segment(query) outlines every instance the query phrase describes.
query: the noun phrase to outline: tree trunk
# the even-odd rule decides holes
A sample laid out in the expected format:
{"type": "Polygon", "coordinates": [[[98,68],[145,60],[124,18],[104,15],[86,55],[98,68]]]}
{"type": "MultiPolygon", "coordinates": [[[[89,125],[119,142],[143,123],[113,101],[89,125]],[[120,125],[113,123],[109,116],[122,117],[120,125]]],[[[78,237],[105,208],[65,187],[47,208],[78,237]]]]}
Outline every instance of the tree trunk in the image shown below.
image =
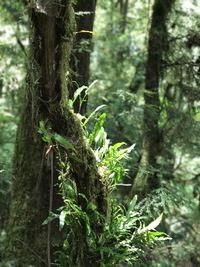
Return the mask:
{"type": "MultiPolygon", "coordinates": [[[[71,0],[62,0],[59,4],[54,1],[39,1],[31,2],[29,6],[31,26],[31,43],[30,64],[24,101],[24,109],[22,113],[17,135],[13,169],[13,177],[12,198],[8,231],[8,243],[4,258],[16,260],[15,266],[50,266],[54,259],[55,245],[61,244],[62,240],[56,223],[52,223],[47,226],[41,224],[47,217],[50,211],[54,211],[61,206],[61,200],[58,194],[58,175],[53,151],[47,152],[47,146],[41,141],[41,137],[38,133],[39,122],[42,120],[48,123],[52,130],[67,138],[74,146],[79,160],[77,161],[70,151],[66,151],[73,176],[75,180],[78,192],[84,194],[88,200],[96,203],[98,210],[102,215],[106,215],[106,198],[94,155],[91,149],[86,145],[80,123],[68,105],[68,94],[67,89],[68,83],[66,76],[69,70],[69,61],[72,45],[74,24],[71,0]]],[[[76,245],[74,249],[76,256],[74,266],[86,266],[87,252],[86,238],[83,232],[82,242],[75,240],[76,245]]],[[[103,227],[99,226],[97,231],[101,231],[103,227]]]]}
{"type": "Polygon", "coordinates": [[[131,196],[138,194],[140,198],[152,190],[159,186],[159,182],[156,176],[156,165],[157,158],[159,151],[160,142],[162,138],[160,134],[158,122],[159,122],[160,107],[159,94],[159,82],[161,70],[161,65],[162,55],[164,50],[167,32],[166,25],[167,17],[175,1],[176,0],[168,0],[164,1],[160,0],[155,0],[153,8],[152,18],[151,25],[149,33],[148,54],[146,66],[146,73],[144,99],[145,103],[144,108],[144,114],[143,123],[144,127],[143,138],[143,143],[142,154],[139,169],[134,181],[133,188],[132,186],[131,196]]]}
{"type": "Polygon", "coordinates": [[[120,19],[121,17],[120,25],[120,29],[122,33],[125,33],[127,24],[127,17],[129,2],[129,0],[119,0],[118,3],[119,3],[120,11],[120,19]]]}
{"type": "MultiPolygon", "coordinates": [[[[71,57],[71,61],[70,65],[72,73],[72,79],[70,91],[70,97],[72,98],[75,92],[79,87],[84,86],[88,86],[89,82],[89,78],[90,56],[92,48],[92,41],[94,20],[95,14],[96,4],[96,0],[79,0],[74,7],[76,14],[76,35],[74,44],[74,48],[71,57]]],[[[86,113],[88,97],[85,93],[85,90],[83,90],[80,96],[77,100],[74,105],[74,109],[76,113],[82,114],[86,113]],[[83,103],[81,105],[81,99],[84,99],[83,103]]]]}

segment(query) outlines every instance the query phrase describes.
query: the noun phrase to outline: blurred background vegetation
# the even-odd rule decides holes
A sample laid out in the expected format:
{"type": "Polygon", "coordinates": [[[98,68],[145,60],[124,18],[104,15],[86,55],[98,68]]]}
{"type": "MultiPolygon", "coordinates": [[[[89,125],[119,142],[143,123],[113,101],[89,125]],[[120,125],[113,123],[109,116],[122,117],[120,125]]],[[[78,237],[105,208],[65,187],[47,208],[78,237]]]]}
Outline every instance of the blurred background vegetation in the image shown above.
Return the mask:
{"type": "MultiPolygon", "coordinates": [[[[173,239],[150,252],[150,260],[147,266],[158,267],[172,266],[195,267],[200,266],[200,169],[200,95],[199,91],[200,81],[200,2],[192,0],[177,0],[172,9],[166,25],[167,33],[163,55],[159,89],[160,110],[159,121],[160,140],[161,146],[157,160],[156,172],[161,186],[147,194],[137,205],[137,209],[145,214],[147,220],[154,218],[162,212],[164,213],[164,219],[160,228],[168,234],[173,239]]],[[[96,107],[105,104],[105,111],[107,115],[105,126],[109,139],[114,143],[124,141],[129,145],[136,144],[135,148],[126,162],[126,166],[129,170],[121,184],[132,184],[138,171],[142,150],[144,98],[145,84],[145,67],[147,59],[148,37],[151,20],[153,1],[145,0],[129,0],[125,9],[119,4],[124,1],[110,0],[102,0],[97,2],[91,55],[90,72],[90,83],[96,81],[89,92],[88,113],[92,112],[96,107]]],[[[0,245],[2,250],[5,233],[4,229],[8,215],[12,169],[12,158],[14,150],[15,136],[21,105],[21,96],[25,86],[26,67],[28,43],[28,25],[26,11],[20,1],[14,1],[4,0],[0,4],[0,116],[0,245]]],[[[119,202],[126,206],[131,188],[130,186],[119,186],[119,193],[115,195],[119,202]]]]}

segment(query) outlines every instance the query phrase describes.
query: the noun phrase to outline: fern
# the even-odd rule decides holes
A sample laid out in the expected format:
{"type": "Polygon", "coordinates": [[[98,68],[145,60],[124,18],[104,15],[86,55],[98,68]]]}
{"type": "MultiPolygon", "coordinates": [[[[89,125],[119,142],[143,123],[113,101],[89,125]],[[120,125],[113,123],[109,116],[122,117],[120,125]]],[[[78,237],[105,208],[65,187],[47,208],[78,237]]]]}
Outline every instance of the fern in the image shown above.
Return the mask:
{"type": "MultiPolygon", "coordinates": [[[[93,149],[96,157],[96,163],[101,176],[102,182],[107,189],[107,193],[111,196],[111,212],[106,219],[99,213],[95,204],[87,199],[85,195],[77,193],[76,184],[70,176],[70,168],[67,162],[63,162],[59,154],[59,147],[63,147],[76,153],[73,146],[69,140],[55,133],[52,133],[51,129],[46,126],[45,122],[41,122],[39,131],[42,135],[43,140],[56,149],[60,165],[60,174],[59,178],[60,184],[60,188],[63,199],[64,205],[58,209],[58,214],[52,214],[52,212],[44,223],[45,224],[54,219],[59,219],[59,229],[66,232],[66,238],[63,244],[63,250],[58,252],[59,258],[59,267],[72,266],[70,257],[73,253],[73,247],[70,243],[78,233],[82,231],[82,227],[84,224],[87,245],[92,253],[100,255],[101,259],[101,267],[118,266],[131,266],[140,259],[145,256],[145,251],[152,247],[159,241],[168,238],[164,233],[155,231],[155,229],[161,221],[162,215],[146,226],[142,212],[144,203],[137,203],[137,199],[135,196],[131,201],[128,210],[120,205],[116,204],[112,197],[111,192],[116,189],[116,185],[123,177],[126,172],[123,164],[123,160],[127,159],[130,152],[134,149],[134,144],[126,149],[124,142],[113,144],[112,145],[103,126],[107,115],[103,113],[97,117],[92,131],[89,132],[86,126],[91,117],[94,117],[103,106],[100,106],[87,118],[83,121],[82,125],[87,141],[93,149]],[[104,229],[100,235],[96,234],[94,225],[100,222],[104,223],[104,229]],[[78,201],[80,198],[84,198],[85,206],[83,210],[78,201]]],[[[80,88],[76,95],[75,93],[75,99],[83,91],[80,88]]]]}

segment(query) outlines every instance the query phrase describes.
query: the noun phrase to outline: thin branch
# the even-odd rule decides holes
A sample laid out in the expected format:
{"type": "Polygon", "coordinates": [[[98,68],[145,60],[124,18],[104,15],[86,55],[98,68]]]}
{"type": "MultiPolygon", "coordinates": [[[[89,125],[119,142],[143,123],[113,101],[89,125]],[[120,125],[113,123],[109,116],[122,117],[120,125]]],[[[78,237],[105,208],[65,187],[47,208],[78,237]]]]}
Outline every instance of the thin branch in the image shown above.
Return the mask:
{"type": "Polygon", "coordinates": [[[178,61],[176,62],[162,62],[162,64],[164,67],[179,66],[187,65],[193,67],[200,67],[200,63],[190,62],[183,62],[185,61],[181,62],[182,61],[178,62],[178,61]]]}

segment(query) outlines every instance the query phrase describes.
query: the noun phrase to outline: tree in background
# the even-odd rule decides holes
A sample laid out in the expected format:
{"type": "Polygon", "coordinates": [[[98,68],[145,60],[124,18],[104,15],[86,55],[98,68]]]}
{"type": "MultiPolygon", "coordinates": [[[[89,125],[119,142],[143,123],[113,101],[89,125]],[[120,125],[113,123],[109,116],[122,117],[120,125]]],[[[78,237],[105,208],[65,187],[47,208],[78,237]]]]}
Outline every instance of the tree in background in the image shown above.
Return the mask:
{"type": "MultiPolygon", "coordinates": [[[[89,83],[89,76],[90,60],[90,56],[92,48],[92,41],[94,20],[95,14],[96,4],[96,0],[78,0],[74,7],[76,18],[76,33],[75,40],[71,57],[71,63],[70,65],[72,74],[71,79],[71,86],[69,92],[72,99],[74,94],[79,87],[84,86],[88,87],[89,83]]],[[[82,92],[75,102],[74,107],[75,112],[82,114],[86,112],[87,103],[88,95],[85,94],[86,89],[82,91],[82,92]]]]}
{"type": "MultiPolygon", "coordinates": [[[[173,266],[181,265],[184,259],[192,254],[197,255],[196,250],[198,246],[197,235],[195,237],[192,221],[197,219],[199,213],[197,209],[198,204],[199,163],[198,155],[199,145],[199,97],[198,93],[199,83],[199,66],[198,59],[199,55],[198,44],[198,16],[199,4],[195,1],[190,2],[177,0],[170,12],[166,24],[166,32],[160,65],[159,104],[159,118],[158,122],[159,136],[159,148],[156,157],[156,169],[150,169],[150,174],[156,172],[156,179],[162,187],[154,191],[149,190],[150,195],[142,201],[147,203],[145,211],[152,217],[154,213],[164,209],[167,218],[165,227],[174,238],[172,242],[172,252],[173,260],[166,259],[169,254],[163,247],[163,258],[158,256],[160,262],[167,262],[173,266]],[[182,241],[184,249],[177,248],[182,241]],[[185,232],[189,233],[186,239],[185,232]],[[187,255],[182,252],[187,250],[187,255]],[[192,231],[188,232],[188,226],[192,231]],[[173,226],[176,222],[177,227],[173,226]]],[[[127,15],[127,35],[118,35],[120,21],[117,6],[118,1],[102,1],[97,7],[97,21],[94,39],[95,44],[92,56],[91,77],[99,80],[90,96],[92,103],[106,103],[109,111],[107,123],[108,134],[112,141],[122,139],[129,144],[135,141],[136,147],[127,166],[132,167],[124,181],[130,184],[137,172],[138,164],[142,150],[142,140],[143,130],[141,126],[143,109],[143,95],[145,76],[144,78],[146,59],[146,33],[149,26],[148,17],[152,10],[151,3],[148,7],[146,2],[139,1],[129,2],[129,7],[127,15]],[[122,64],[117,61],[117,51],[127,46],[128,54],[122,64]]],[[[128,187],[124,187],[121,201],[125,201],[128,187]]],[[[155,109],[149,107],[149,113],[155,109]]]]}
{"type": "Polygon", "coordinates": [[[166,25],[168,16],[174,3],[174,0],[171,0],[163,2],[162,0],[156,0],[154,4],[153,9],[150,31],[149,32],[149,36],[148,53],[146,67],[145,83],[144,100],[145,101],[143,125],[144,129],[143,136],[143,145],[142,152],[139,169],[134,181],[132,189],[132,195],[136,193],[141,197],[152,190],[158,187],[159,182],[156,176],[157,160],[159,153],[161,139],[159,127],[159,117],[161,106],[160,107],[159,90],[159,82],[161,74],[161,65],[164,49],[165,49],[167,32],[167,27],[166,25]]]}
{"type": "MultiPolygon", "coordinates": [[[[42,264],[47,264],[47,254],[54,262],[54,250],[59,258],[59,266],[83,265],[80,259],[83,255],[88,262],[92,259],[106,267],[115,265],[162,266],[198,266],[200,261],[199,249],[199,174],[200,170],[199,159],[200,130],[199,87],[199,1],[177,0],[170,12],[166,22],[166,32],[159,71],[159,115],[158,126],[159,142],[155,168],[144,168],[144,177],[147,171],[154,173],[160,187],[156,190],[151,190],[135,205],[135,199],[129,206],[128,197],[130,186],[137,172],[139,160],[142,153],[142,138],[144,130],[143,112],[146,108],[144,96],[150,90],[145,90],[145,69],[148,44],[147,40],[154,1],[135,1],[103,0],[97,3],[96,19],[93,40],[94,44],[91,63],[91,81],[98,80],[90,92],[89,110],[103,103],[107,105],[107,121],[105,126],[108,131],[108,138],[102,126],[106,114],[98,115],[99,110],[87,124],[86,142],[92,144],[101,173],[107,173],[110,166],[112,170],[117,154],[112,152],[119,144],[112,146],[115,142],[124,141],[128,144],[137,143],[125,165],[128,170],[122,180],[116,180],[118,190],[113,193],[109,200],[112,205],[112,211],[105,224],[104,219],[96,209],[95,199],[91,201],[84,193],[77,192],[77,186],[67,163],[69,154],[74,157],[74,170],[81,164],[72,140],[53,128],[44,107],[44,112],[34,129],[42,133],[44,154],[43,161],[48,176],[54,173],[54,181],[59,174],[60,193],[65,189],[66,195],[57,197],[59,209],[55,214],[56,207],[52,208],[53,213],[49,213],[49,195],[45,193],[47,207],[45,224],[38,230],[44,228],[44,240],[48,227],[44,225],[49,221],[51,230],[56,229],[58,235],[49,234],[50,242],[46,240],[43,247],[48,247],[48,253],[44,252],[44,260],[39,255],[20,238],[19,244],[27,255],[42,264]],[[158,248],[147,247],[147,253],[142,252],[145,243],[140,244],[141,236],[133,238],[132,234],[138,232],[138,225],[144,225],[164,211],[164,219],[160,228],[170,234],[173,239],[169,243],[159,244],[158,248]],[[130,224],[129,215],[133,214],[133,220],[137,219],[137,215],[132,213],[134,204],[134,211],[144,218],[145,222],[136,221],[134,228],[129,228],[130,224]],[[122,25],[124,10],[126,10],[125,31],[122,30],[122,25]],[[130,212],[119,206],[115,208],[118,203],[124,203],[130,212]],[[108,154],[101,154],[109,142],[108,154]],[[103,157],[110,165],[104,165],[99,159],[103,157]],[[126,234],[130,237],[132,241],[125,239],[126,234]],[[91,133],[93,122],[95,132],[91,133]],[[61,177],[66,183],[62,186],[61,177]],[[58,233],[58,224],[62,231],[58,233]],[[104,225],[103,234],[95,234],[101,232],[104,225]],[[134,253],[128,255],[127,251],[134,253]],[[75,240],[81,240],[80,244],[75,240]]],[[[1,156],[0,163],[0,262],[2,258],[2,252],[5,248],[5,239],[7,232],[5,228],[10,194],[11,159],[17,118],[21,101],[18,97],[23,79],[23,63],[27,53],[27,45],[26,16],[22,15],[24,8],[19,0],[12,4],[10,0],[6,0],[0,3],[2,29],[0,33],[1,50],[0,85],[0,152],[1,156]]],[[[67,72],[68,91],[71,90],[71,79],[67,72]]],[[[16,265],[16,258],[10,253],[13,260],[5,263],[16,265]]],[[[154,114],[155,106],[148,109],[150,116],[154,114]]],[[[31,241],[35,237],[34,230],[29,232],[31,241]]],[[[53,199],[55,200],[57,188],[53,186],[53,199]]],[[[86,13],[82,17],[77,10],[77,18],[87,18],[86,13]]],[[[43,98],[39,95],[38,102],[44,103],[43,98]]],[[[154,233],[147,235],[147,241],[151,238],[154,233]]],[[[118,173],[123,173],[117,164],[118,173]]],[[[43,183],[43,191],[48,190],[43,183]]],[[[22,208],[26,209],[26,200],[22,208]]],[[[21,229],[25,228],[22,221],[21,229]]]]}

